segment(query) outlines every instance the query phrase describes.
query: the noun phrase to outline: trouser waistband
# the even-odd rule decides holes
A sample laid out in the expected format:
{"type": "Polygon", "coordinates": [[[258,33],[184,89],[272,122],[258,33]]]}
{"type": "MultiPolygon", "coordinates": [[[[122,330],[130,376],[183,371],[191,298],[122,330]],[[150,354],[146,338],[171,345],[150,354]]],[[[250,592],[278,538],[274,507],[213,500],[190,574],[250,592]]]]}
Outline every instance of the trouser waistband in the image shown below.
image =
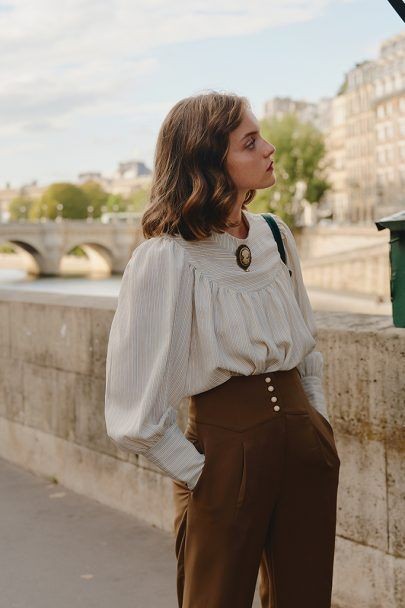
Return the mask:
{"type": "Polygon", "coordinates": [[[189,412],[189,420],[199,423],[210,424],[236,430],[243,430],[250,427],[286,413],[307,413],[311,406],[303,387],[297,367],[287,370],[280,370],[256,375],[244,376],[233,376],[225,382],[209,390],[190,397],[189,412]]]}

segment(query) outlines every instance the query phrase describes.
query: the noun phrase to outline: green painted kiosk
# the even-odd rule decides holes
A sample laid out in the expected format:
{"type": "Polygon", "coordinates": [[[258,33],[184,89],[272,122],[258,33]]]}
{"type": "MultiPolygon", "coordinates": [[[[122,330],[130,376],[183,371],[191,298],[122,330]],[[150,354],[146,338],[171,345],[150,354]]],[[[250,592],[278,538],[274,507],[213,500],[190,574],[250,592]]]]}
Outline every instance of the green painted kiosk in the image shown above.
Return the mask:
{"type": "Polygon", "coordinates": [[[389,255],[391,271],[390,288],[394,326],[403,328],[405,325],[405,209],[392,215],[384,217],[375,222],[378,230],[390,228],[390,248],[389,255]]]}

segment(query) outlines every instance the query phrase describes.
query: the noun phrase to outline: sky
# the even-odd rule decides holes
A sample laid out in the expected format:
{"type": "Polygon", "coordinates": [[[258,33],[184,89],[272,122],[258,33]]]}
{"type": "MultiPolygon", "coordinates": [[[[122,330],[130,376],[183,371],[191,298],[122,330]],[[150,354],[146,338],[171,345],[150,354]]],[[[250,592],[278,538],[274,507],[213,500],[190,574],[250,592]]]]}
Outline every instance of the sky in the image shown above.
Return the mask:
{"type": "Polygon", "coordinates": [[[249,98],[256,117],[261,118],[265,101],[278,95],[311,101],[335,95],[347,72],[359,61],[377,58],[381,41],[404,30],[404,24],[387,0],[132,0],[5,0],[0,0],[0,187],[19,187],[36,179],[41,186],[56,181],[76,181],[79,173],[89,171],[112,175],[120,162],[132,159],[144,161],[152,170],[155,143],[160,126],[167,112],[179,99],[211,89],[234,92],[249,98]]]}

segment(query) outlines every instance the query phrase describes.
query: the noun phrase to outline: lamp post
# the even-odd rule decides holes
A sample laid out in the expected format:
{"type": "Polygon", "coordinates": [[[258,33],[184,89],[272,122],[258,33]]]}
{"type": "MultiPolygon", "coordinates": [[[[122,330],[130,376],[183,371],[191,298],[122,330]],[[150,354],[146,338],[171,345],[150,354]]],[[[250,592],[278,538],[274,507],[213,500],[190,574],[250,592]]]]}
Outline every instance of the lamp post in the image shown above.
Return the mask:
{"type": "Polygon", "coordinates": [[[297,218],[300,223],[302,219],[304,200],[305,194],[307,190],[307,183],[303,180],[297,180],[295,187],[293,187],[292,191],[291,208],[291,212],[293,216],[297,218]]]}
{"type": "Polygon", "coordinates": [[[90,223],[93,221],[93,214],[94,208],[92,205],[88,205],[90,206],[87,206],[87,213],[88,215],[86,221],[90,223]]]}
{"type": "MultiPolygon", "coordinates": [[[[119,206],[118,204],[114,204],[113,207],[113,212],[116,213],[119,211],[119,206]]],[[[115,215],[114,217],[114,223],[118,222],[117,221],[117,219],[115,215]]]]}
{"type": "Polygon", "coordinates": [[[23,204],[19,209],[20,213],[19,221],[24,222],[26,218],[25,219],[25,214],[26,208],[23,204]]]}
{"type": "Polygon", "coordinates": [[[58,223],[63,221],[62,213],[63,209],[63,205],[62,203],[58,203],[56,206],[57,212],[57,216],[55,220],[58,223]]]}
{"type": "Polygon", "coordinates": [[[42,204],[41,207],[41,216],[40,220],[43,224],[44,223],[47,221],[46,212],[47,214],[48,205],[46,204],[42,204]],[[42,214],[43,211],[43,216],[42,214]]]}

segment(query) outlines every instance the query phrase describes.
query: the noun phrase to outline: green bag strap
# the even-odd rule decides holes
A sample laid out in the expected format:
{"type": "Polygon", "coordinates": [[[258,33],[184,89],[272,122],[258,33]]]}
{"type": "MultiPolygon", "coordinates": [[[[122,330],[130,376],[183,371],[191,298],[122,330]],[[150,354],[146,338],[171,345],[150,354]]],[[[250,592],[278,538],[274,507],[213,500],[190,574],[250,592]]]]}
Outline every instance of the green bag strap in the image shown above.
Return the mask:
{"type": "MultiPolygon", "coordinates": [[[[271,229],[277,245],[280,256],[284,264],[286,264],[286,255],[279,227],[276,221],[273,216],[269,213],[263,213],[261,214],[268,224],[271,229]]],[[[290,276],[292,275],[292,271],[288,268],[290,276]]]]}

